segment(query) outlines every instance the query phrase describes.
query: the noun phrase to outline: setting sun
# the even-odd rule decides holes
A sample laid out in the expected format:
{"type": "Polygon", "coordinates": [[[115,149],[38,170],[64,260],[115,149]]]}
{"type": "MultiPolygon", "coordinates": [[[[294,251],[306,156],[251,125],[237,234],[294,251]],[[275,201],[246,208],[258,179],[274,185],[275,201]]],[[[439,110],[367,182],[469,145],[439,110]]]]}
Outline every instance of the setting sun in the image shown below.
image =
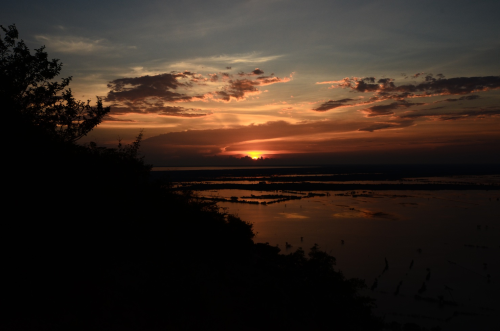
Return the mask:
{"type": "Polygon", "coordinates": [[[252,158],[254,160],[255,160],[259,159],[262,155],[262,153],[257,151],[251,151],[253,152],[248,152],[248,156],[252,158]]]}

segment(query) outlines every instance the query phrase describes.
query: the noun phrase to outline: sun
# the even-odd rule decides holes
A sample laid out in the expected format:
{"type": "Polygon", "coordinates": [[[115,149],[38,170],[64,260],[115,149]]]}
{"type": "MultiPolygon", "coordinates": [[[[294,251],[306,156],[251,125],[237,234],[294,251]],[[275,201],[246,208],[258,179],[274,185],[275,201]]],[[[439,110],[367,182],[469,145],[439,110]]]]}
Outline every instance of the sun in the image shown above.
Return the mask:
{"type": "Polygon", "coordinates": [[[251,151],[253,152],[248,152],[248,156],[252,158],[250,159],[257,160],[261,157],[262,153],[255,151],[251,151]]]}

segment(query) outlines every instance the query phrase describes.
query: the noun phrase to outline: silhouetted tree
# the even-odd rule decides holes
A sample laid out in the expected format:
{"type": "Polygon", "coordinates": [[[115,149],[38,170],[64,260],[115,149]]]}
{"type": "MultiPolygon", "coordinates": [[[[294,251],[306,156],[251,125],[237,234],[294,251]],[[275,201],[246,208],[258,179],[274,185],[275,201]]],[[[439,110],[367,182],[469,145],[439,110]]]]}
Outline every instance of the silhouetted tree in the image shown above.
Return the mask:
{"type": "Polygon", "coordinates": [[[101,98],[97,98],[97,103],[95,107],[90,106],[90,99],[86,102],[75,100],[70,89],[66,89],[72,77],[63,78],[61,82],[52,81],[60,73],[62,66],[58,59],[49,60],[44,46],[38,48],[33,55],[22,39],[18,41],[18,32],[15,25],[11,25],[7,28],[0,26],[5,35],[0,40],[0,99],[10,118],[16,118],[18,123],[30,124],[38,127],[55,138],[68,142],[74,142],[87,134],[97,125],[101,122],[103,117],[110,111],[110,107],[103,107],[101,98]]]}
{"type": "Polygon", "coordinates": [[[69,83],[69,77],[58,83],[51,80],[60,73],[61,65],[57,60],[49,61],[43,47],[31,55],[23,41],[17,42],[18,33],[13,24],[7,29],[0,26],[6,37],[0,40],[0,100],[14,122],[22,130],[7,144],[10,170],[4,172],[15,180],[3,190],[8,193],[4,201],[5,222],[0,222],[0,260],[2,264],[2,302],[8,303],[0,320],[0,330],[289,330],[327,330],[333,327],[340,330],[379,330],[381,322],[371,315],[372,300],[357,293],[365,284],[357,279],[346,280],[342,274],[334,269],[335,258],[313,246],[307,258],[302,249],[283,256],[277,247],[254,243],[252,225],[222,210],[214,203],[199,199],[193,194],[178,194],[148,180],[149,168],[138,154],[142,132],[134,143],[114,149],[99,147],[94,143],[84,146],[73,143],[99,123],[110,108],[103,108],[100,100],[95,108],[73,99],[70,90],[64,90],[69,83]]]}

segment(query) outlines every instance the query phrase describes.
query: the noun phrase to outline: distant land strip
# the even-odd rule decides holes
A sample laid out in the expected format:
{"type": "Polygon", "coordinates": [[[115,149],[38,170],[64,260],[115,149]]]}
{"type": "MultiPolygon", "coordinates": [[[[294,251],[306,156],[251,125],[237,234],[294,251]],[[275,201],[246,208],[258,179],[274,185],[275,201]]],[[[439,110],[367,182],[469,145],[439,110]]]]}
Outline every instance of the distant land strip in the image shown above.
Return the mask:
{"type": "Polygon", "coordinates": [[[288,190],[299,191],[343,191],[368,190],[372,191],[389,190],[477,190],[500,190],[500,185],[478,184],[348,184],[326,183],[269,183],[247,184],[223,183],[194,183],[192,184],[184,184],[175,188],[175,190],[196,190],[194,191],[207,190],[234,189],[239,190],[270,191],[288,190]]]}

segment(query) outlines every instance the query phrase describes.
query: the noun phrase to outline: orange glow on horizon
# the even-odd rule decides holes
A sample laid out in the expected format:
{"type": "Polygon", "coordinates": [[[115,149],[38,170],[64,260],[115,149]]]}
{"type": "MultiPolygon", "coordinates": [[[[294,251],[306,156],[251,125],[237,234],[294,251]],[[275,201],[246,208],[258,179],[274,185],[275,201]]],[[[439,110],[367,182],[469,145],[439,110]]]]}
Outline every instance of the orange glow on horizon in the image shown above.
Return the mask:
{"type": "Polygon", "coordinates": [[[248,156],[249,156],[254,160],[256,160],[263,156],[261,155],[264,154],[258,151],[250,151],[252,152],[248,152],[248,156]]]}
{"type": "Polygon", "coordinates": [[[248,157],[252,159],[253,160],[258,160],[262,158],[266,159],[271,158],[273,158],[276,152],[274,151],[252,150],[254,151],[233,151],[229,152],[221,153],[221,155],[231,155],[231,156],[240,158],[241,157],[248,157]]]}

